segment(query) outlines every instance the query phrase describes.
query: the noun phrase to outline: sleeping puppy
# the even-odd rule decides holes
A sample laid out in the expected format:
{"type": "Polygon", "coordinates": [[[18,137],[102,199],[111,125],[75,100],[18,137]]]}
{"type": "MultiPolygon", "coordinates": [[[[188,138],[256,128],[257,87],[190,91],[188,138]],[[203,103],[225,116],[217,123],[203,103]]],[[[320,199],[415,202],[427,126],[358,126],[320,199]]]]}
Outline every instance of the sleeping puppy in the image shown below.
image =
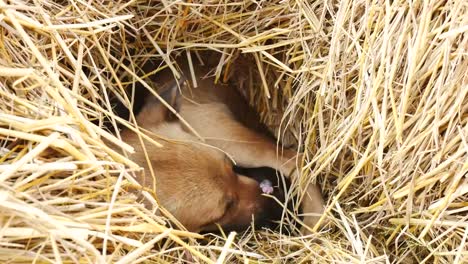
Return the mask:
{"type": "MultiPolygon", "coordinates": [[[[233,172],[233,160],[241,167],[270,167],[291,178],[297,176],[295,159],[297,155],[296,151],[286,150],[278,152],[273,140],[248,128],[237,117],[246,116],[245,111],[248,107],[241,97],[234,89],[213,84],[213,79],[201,79],[208,71],[200,66],[195,73],[199,87],[190,89],[180,81],[176,81],[169,71],[163,72],[152,77],[159,95],[176,110],[191,127],[187,127],[154,96],[148,96],[146,101],[136,120],[140,127],[152,133],[149,135],[164,146],[160,148],[147,141],[140,142],[139,137],[131,131],[123,129],[121,137],[135,148],[135,154],[130,157],[144,168],[144,174],[138,175],[137,180],[145,187],[155,192],[160,204],[191,232],[216,230],[218,225],[228,230],[242,230],[248,228],[253,220],[255,225],[264,226],[272,220],[279,220],[276,212],[282,209],[277,202],[262,194],[271,192],[269,185],[249,177],[233,172]],[[195,130],[203,139],[196,137],[191,129],[195,130]]],[[[319,189],[314,185],[309,185],[302,207],[303,211],[310,214],[305,217],[304,222],[309,225],[314,225],[323,211],[323,202],[319,189]]],[[[150,73],[154,68],[148,63],[143,70],[150,73]]],[[[190,76],[188,70],[183,70],[183,75],[190,76]]]]}

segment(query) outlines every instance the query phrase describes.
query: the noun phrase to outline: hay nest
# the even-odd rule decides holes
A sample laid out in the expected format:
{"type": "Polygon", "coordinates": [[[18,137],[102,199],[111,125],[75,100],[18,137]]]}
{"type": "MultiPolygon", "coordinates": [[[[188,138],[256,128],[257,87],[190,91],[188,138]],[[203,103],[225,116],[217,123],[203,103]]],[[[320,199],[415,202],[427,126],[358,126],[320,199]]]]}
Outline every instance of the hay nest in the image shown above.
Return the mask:
{"type": "MultiPolygon", "coordinates": [[[[468,33],[468,6],[464,0],[440,1],[173,1],[50,1],[0,0],[0,262],[128,262],[149,261],[168,263],[187,260],[198,262],[319,262],[415,262],[460,263],[468,261],[468,177],[468,33]],[[314,235],[287,235],[272,231],[250,232],[196,240],[200,235],[169,228],[165,219],[144,208],[127,189],[137,184],[131,176],[139,167],[126,157],[107,147],[102,140],[119,141],[118,137],[101,128],[104,118],[128,127],[135,125],[115,115],[107,95],[111,94],[130,105],[132,100],[123,91],[128,84],[142,81],[138,66],[150,57],[175,70],[172,58],[177,52],[194,59],[205,49],[222,54],[212,74],[224,82],[240,63],[239,56],[249,63],[248,70],[236,81],[269,126],[285,141],[296,145],[306,153],[301,182],[294,183],[298,190],[308,181],[319,181],[327,198],[326,216],[332,224],[314,235]]],[[[121,143],[122,148],[131,153],[131,147],[121,143]]]]}

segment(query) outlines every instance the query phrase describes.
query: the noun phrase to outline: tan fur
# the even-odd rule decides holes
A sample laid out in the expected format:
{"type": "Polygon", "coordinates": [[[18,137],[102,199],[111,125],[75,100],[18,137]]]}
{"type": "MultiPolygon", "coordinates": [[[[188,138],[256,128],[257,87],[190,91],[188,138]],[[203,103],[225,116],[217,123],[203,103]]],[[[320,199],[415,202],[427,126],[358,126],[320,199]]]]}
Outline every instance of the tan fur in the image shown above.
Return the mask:
{"type": "MultiPolygon", "coordinates": [[[[162,205],[178,219],[188,230],[195,231],[214,229],[216,223],[226,226],[248,224],[254,214],[260,211],[265,200],[261,193],[257,182],[249,178],[236,175],[232,170],[232,164],[218,148],[230,154],[239,165],[246,167],[255,167],[266,166],[279,170],[285,175],[296,175],[295,164],[296,152],[287,150],[278,155],[275,143],[270,139],[248,128],[236,120],[232,110],[242,105],[242,99],[227,87],[214,85],[211,80],[198,79],[199,88],[182,90],[183,99],[180,106],[180,114],[205,140],[205,145],[178,122],[165,122],[163,106],[155,101],[147,103],[137,118],[138,124],[157,135],[168,138],[163,142],[164,148],[158,148],[146,142],[145,146],[150,159],[150,166],[146,161],[143,149],[136,135],[129,131],[123,131],[122,135],[125,141],[135,147],[136,153],[132,157],[136,162],[145,168],[145,173],[138,178],[139,182],[153,190],[156,185],[156,193],[162,205]],[[150,176],[149,166],[155,170],[156,184],[150,176]],[[234,206],[227,208],[230,201],[234,201],[234,206]]],[[[323,202],[318,188],[314,184],[307,188],[308,196],[303,203],[304,212],[312,215],[305,217],[305,223],[311,225],[315,224],[318,216],[323,212],[323,202]]],[[[172,74],[158,75],[159,86],[163,86],[172,81],[172,74]]],[[[200,68],[196,76],[202,76],[206,73],[200,68]]]]}

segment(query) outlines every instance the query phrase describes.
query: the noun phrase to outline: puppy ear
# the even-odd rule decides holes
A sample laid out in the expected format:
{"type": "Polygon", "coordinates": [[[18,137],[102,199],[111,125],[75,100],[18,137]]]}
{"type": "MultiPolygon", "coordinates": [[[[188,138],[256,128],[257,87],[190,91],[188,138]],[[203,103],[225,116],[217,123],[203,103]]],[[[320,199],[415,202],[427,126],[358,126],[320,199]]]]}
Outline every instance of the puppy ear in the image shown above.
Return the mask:
{"type": "MultiPolygon", "coordinates": [[[[145,126],[153,124],[154,125],[164,121],[173,121],[177,120],[176,115],[158,98],[152,94],[148,94],[146,99],[145,104],[142,110],[138,115],[137,119],[141,125],[145,126]]],[[[182,100],[180,90],[185,81],[185,77],[181,77],[181,80],[173,80],[169,83],[158,89],[158,95],[170,106],[177,112],[179,112],[181,106],[182,100]]]]}
{"type": "MultiPolygon", "coordinates": [[[[162,90],[159,94],[162,99],[167,103],[177,112],[179,112],[181,107],[182,99],[180,92],[180,90],[184,84],[186,79],[182,76],[180,80],[174,80],[167,88],[162,90]]],[[[164,119],[167,121],[173,121],[177,120],[177,116],[166,107],[162,105],[164,113],[164,119]]],[[[153,99],[158,100],[157,104],[163,104],[156,98],[153,99]]]]}

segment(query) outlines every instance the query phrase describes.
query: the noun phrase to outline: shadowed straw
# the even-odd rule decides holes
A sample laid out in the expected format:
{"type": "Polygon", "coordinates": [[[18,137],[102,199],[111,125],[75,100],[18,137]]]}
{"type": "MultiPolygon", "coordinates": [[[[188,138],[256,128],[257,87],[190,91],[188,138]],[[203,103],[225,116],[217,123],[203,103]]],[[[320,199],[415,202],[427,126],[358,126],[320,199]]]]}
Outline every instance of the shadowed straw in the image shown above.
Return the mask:
{"type": "MultiPolygon", "coordinates": [[[[0,0],[0,262],[153,262],[266,263],[336,262],[341,263],[463,263],[468,261],[468,198],[468,15],[468,4],[464,0],[392,1],[279,1],[56,1],[0,0]],[[149,138],[134,123],[114,115],[109,94],[130,106],[136,98],[124,92],[125,87],[142,81],[140,67],[146,59],[155,59],[178,75],[173,59],[176,53],[198,62],[206,50],[222,54],[212,67],[215,80],[234,83],[261,115],[263,120],[285,145],[296,146],[303,151],[302,176],[291,192],[301,194],[308,181],[319,182],[329,202],[323,220],[330,222],[327,227],[311,235],[288,235],[270,231],[254,231],[196,240],[200,235],[174,229],[167,224],[167,217],[145,209],[129,189],[140,188],[133,177],[140,169],[131,159],[132,148],[101,127],[105,118],[138,132],[142,138],[149,138]],[[118,142],[125,155],[107,146],[105,142],[118,142]]],[[[289,225],[298,216],[286,214],[283,225],[289,225]]],[[[144,196],[155,204],[154,196],[146,192],[144,196]]]]}

